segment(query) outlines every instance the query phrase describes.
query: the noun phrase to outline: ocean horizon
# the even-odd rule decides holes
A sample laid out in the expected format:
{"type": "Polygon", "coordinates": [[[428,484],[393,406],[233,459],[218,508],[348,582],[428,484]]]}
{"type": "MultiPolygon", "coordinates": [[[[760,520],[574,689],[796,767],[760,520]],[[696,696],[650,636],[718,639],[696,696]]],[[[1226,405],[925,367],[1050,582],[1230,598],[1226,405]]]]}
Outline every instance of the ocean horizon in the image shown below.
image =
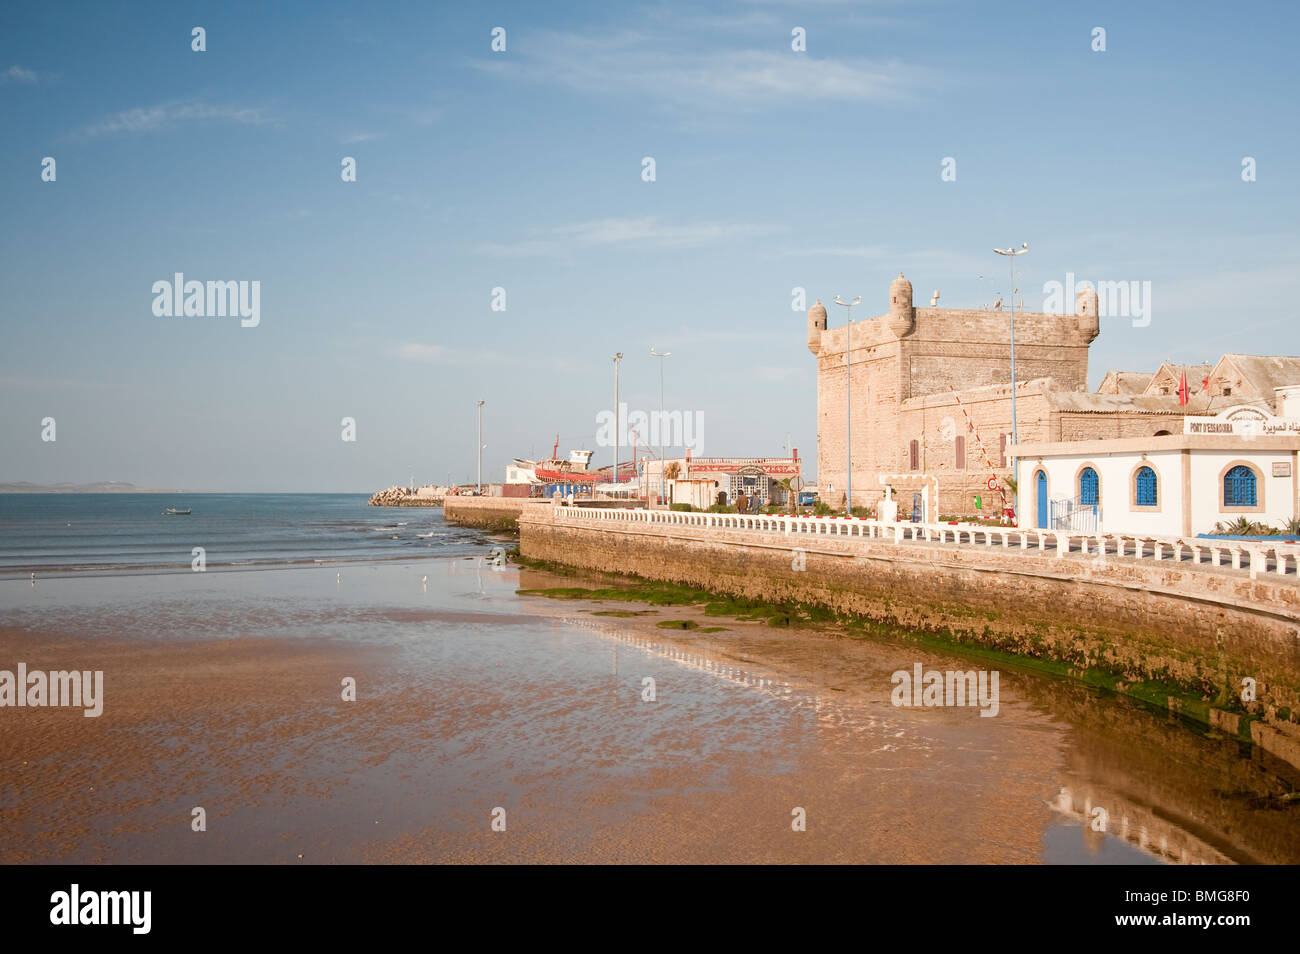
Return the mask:
{"type": "Polygon", "coordinates": [[[33,572],[139,572],[192,571],[196,548],[201,548],[207,569],[418,558],[481,548],[480,534],[443,523],[441,508],[387,508],[367,506],[368,494],[226,493],[107,493],[41,493],[0,495],[0,578],[23,576],[33,572]],[[190,515],[166,515],[168,508],[189,509],[190,515]]]}

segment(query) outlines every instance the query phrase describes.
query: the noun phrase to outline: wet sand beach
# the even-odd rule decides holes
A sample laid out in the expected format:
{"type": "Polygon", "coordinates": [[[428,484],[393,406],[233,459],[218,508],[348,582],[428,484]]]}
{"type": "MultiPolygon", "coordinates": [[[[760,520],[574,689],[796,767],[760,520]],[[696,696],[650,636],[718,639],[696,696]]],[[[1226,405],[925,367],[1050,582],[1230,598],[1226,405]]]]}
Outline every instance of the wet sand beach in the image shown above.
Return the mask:
{"type": "Polygon", "coordinates": [[[583,583],[452,556],[416,562],[152,576],[58,577],[0,583],[0,668],[104,670],[104,715],[85,719],[80,709],[0,708],[0,862],[267,862],[524,862],[1217,863],[1300,860],[1300,807],[1283,799],[1293,783],[1230,740],[1201,735],[1163,715],[1034,674],[1002,672],[998,716],[984,719],[976,708],[899,708],[890,704],[891,673],[900,669],[973,669],[981,665],[899,640],[858,640],[704,615],[700,609],[518,596],[516,590],[583,583]],[[206,810],[207,831],[190,830],[195,806],[206,810]],[[343,678],[356,679],[356,702],[341,699],[343,678]],[[663,629],[658,622],[697,621],[696,629],[663,629]],[[505,832],[491,828],[495,809],[504,809],[505,832]],[[1106,813],[1105,831],[1093,831],[1098,807],[1106,813]],[[791,828],[799,808],[807,830],[791,828]]]}

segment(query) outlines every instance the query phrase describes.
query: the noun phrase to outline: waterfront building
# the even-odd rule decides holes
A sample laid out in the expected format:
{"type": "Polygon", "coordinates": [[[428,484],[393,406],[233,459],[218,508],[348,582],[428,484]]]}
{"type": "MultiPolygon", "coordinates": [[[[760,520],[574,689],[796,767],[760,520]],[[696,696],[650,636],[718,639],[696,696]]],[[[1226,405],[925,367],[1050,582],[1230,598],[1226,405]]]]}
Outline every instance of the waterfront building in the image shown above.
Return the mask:
{"type": "MultiPolygon", "coordinates": [[[[911,283],[901,273],[890,285],[887,313],[829,329],[826,309],[818,300],[807,314],[807,346],[817,360],[818,405],[817,481],[827,504],[844,507],[847,469],[846,397],[851,393],[852,505],[873,507],[890,487],[903,501],[902,513],[927,490],[938,514],[998,516],[1003,491],[1010,500],[1012,424],[1010,314],[1004,310],[914,307],[911,283]]],[[[1096,392],[1087,392],[1089,349],[1100,332],[1098,293],[1090,285],[1077,294],[1074,315],[1015,311],[1016,427],[1021,444],[1127,439],[1140,440],[1182,434],[1184,417],[1213,415],[1226,407],[1245,404],[1274,415],[1277,387],[1300,384],[1300,358],[1228,354],[1212,365],[1163,365],[1155,372],[1109,371],[1096,392]]]]}
{"type": "Polygon", "coordinates": [[[665,475],[669,498],[678,503],[673,487],[675,480],[692,481],[692,486],[680,502],[694,502],[700,495],[700,480],[711,484],[712,503],[718,502],[718,495],[722,493],[724,503],[731,504],[742,491],[750,499],[756,495],[777,505],[788,502],[788,495],[781,481],[801,475],[802,463],[795,448],[791,457],[692,457],[688,452],[685,457],[665,460],[643,459],[640,466],[640,477],[644,494],[652,498],[664,497],[665,475]]]}
{"type": "Polygon", "coordinates": [[[1025,443],[1013,446],[1021,495],[1021,518],[1023,526],[1096,532],[1188,536],[1212,532],[1217,524],[1229,525],[1241,519],[1279,529],[1300,515],[1300,388],[1283,388],[1277,399],[1286,416],[1276,416],[1252,404],[1234,406],[1212,416],[1185,416],[1181,434],[1144,438],[1025,443]]]}

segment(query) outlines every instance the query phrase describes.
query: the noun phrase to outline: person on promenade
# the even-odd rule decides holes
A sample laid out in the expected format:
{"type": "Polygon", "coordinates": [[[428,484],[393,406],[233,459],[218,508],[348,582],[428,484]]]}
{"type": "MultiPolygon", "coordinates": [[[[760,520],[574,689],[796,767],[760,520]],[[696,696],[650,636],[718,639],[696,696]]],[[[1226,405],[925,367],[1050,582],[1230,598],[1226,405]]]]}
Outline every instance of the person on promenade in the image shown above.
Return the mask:
{"type": "Polygon", "coordinates": [[[736,497],[736,507],[738,515],[747,513],[748,499],[742,490],[736,497]]]}

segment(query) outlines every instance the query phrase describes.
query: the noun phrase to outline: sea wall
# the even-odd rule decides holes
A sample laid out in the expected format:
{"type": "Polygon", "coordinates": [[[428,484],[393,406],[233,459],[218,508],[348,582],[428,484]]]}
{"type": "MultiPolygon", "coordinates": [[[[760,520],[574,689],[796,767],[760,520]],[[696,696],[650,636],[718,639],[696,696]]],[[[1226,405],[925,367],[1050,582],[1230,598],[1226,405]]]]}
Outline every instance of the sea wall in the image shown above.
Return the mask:
{"type": "Polygon", "coordinates": [[[521,498],[474,496],[447,496],[443,502],[444,519],[449,523],[489,530],[505,531],[518,529],[518,519],[525,509],[549,510],[552,504],[543,501],[521,498]]]}
{"type": "Polygon", "coordinates": [[[778,532],[632,523],[586,524],[559,519],[544,507],[519,517],[523,557],[680,583],[741,598],[812,605],[961,644],[1062,664],[1065,669],[1112,674],[1125,682],[1169,685],[1171,707],[1189,697],[1205,699],[1204,712],[1187,712],[1300,766],[1300,593],[1295,582],[1114,559],[1101,566],[1085,557],[1058,558],[1024,551],[841,537],[794,540],[778,532]],[[1245,678],[1255,680],[1256,702],[1241,701],[1245,678]]]}
{"type": "MultiPolygon", "coordinates": [[[[477,496],[447,496],[443,504],[445,520],[450,523],[492,530],[519,530],[518,518],[526,511],[532,513],[550,513],[555,505],[550,499],[477,496]]],[[[587,500],[576,505],[581,509],[643,509],[644,504],[636,501],[606,500],[587,500]]]]}

